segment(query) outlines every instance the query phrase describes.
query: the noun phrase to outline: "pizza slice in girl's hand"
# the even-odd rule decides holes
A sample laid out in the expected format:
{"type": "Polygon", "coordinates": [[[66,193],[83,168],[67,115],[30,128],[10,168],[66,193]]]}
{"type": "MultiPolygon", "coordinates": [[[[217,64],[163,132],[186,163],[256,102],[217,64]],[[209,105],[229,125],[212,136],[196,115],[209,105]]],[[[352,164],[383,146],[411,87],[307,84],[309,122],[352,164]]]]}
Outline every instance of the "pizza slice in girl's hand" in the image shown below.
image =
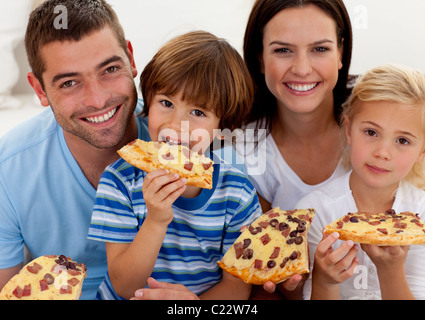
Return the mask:
{"type": "Polygon", "coordinates": [[[3,288],[0,293],[0,300],[78,300],[81,295],[82,285],[87,273],[86,268],[84,264],[80,264],[64,256],[49,255],[40,257],[30,262],[22,268],[20,272],[12,278],[9,281],[3,288]]]}
{"type": "Polygon", "coordinates": [[[243,280],[244,282],[257,285],[262,285],[268,281],[278,283],[283,281],[295,274],[309,273],[309,260],[307,236],[308,231],[315,213],[314,209],[285,211],[275,208],[259,217],[247,228],[242,233],[218,263],[221,268],[227,272],[243,280]]]}
{"type": "Polygon", "coordinates": [[[206,157],[195,152],[191,152],[190,149],[182,145],[172,145],[165,142],[148,142],[137,139],[122,148],[118,152],[123,159],[132,165],[144,171],[149,172],[159,169],[167,169],[171,173],[176,173],[182,178],[187,178],[187,185],[195,186],[208,189],[212,189],[213,161],[206,157]]]}
{"type": "Polygon", "coordinates": [[[392,208],[384,213],[375,214],[363,212],[350,213],[326,226],[324,233],[329,234],[336,232],[340,234],[339,240],[351,240],[355,242],[367,244],[384,245],[388,246],[395,245],[395,246],[416,244],[425,245],[425,227],[418,215],[411,212],[406,212],[396,213],[392,208]]]}

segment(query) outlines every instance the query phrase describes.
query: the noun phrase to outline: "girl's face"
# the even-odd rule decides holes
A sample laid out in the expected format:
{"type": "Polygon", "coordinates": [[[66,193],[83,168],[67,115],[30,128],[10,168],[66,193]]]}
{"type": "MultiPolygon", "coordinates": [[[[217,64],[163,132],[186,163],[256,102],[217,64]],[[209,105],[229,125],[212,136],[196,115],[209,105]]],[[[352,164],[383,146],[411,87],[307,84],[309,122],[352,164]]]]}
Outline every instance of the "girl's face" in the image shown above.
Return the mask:
{"type": "Polygon", "coordinates": [[[218,133],[220,119],[216,115],[212,110],[207,110],[203,108],[181,100],[181,95],[169,96],[157,92],[153,97],[149,109],[149,120],[148,124],[150,136],[153,141],[166,141],[172,144],[182,144],[187,146],[194,151],[204,153],[218,133]]]}
{"type": "Polygon", "coordinates": [[[425,136],[422,120],[422,114],[420,108],[389,102],[363,102],[358,106],[359,110],[351,121],[346,119],[346,129],[347,141],[350,146],[350,157],[353,168],[353,172],[365,185],[373,187],[398,187],[398,183],[406,177],[414,165],[424,157],[424,148],[425,136]]]}
{"type": "Polygon", "coordinates": [[[342,67],[342,43],[339,49],[335,21],[320,9],[312,4],[304,7],[284,9],[274,16],[265,26],[263,36],[262,71],[265,75],[265,80],[269,89],[277,99],[279,106],[284,106],[296,113],[305,113],[313,111],[323,104],[333,107],[333,91],[338,79],[338,72],[342,67]]]}

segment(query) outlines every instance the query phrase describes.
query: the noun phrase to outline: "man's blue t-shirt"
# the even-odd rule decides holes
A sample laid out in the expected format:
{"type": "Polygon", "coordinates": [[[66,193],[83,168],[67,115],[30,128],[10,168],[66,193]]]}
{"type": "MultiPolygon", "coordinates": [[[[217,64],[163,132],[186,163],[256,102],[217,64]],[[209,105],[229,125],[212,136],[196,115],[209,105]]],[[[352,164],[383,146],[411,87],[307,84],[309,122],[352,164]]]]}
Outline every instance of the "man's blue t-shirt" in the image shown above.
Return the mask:
{"type": "MultiPolygon", "coordinates": [[[[86,178],[70,151],[65,141],[62,128],[58,125],[50,108],[24,122],[7,133],[0,141],[0,269],[13,267],[23,262],[23,249],[25,244],[33,258],[44,255],[55,254],[69,256],[74,260],[86,264],[88,273],[83,286],[83,293],[81,299],[95,299],[97,290],[106,273],[107,265],[105,247],[103,243],[87,239],[96,191],[86,178]]],[[[150,140],[147,125],[147,119],[138,116],[139,139],[150,140]]],[[[139,114],[142,108],[142,103],[140,100],[134,114],[139,114]]]]}

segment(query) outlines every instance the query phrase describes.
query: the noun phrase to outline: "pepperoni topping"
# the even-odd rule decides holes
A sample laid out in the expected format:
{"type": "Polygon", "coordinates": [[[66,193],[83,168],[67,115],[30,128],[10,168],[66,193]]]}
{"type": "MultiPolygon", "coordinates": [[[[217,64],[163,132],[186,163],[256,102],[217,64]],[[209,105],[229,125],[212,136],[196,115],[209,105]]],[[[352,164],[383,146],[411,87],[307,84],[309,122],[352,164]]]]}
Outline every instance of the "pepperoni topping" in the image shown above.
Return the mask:
{"type": "Polygon", "coordinates": [[[384,234],[384,235],[388,235],[388,233],[387,229],[383,228],[378,228],[377,231],[378,231],[384,234]]]}
{"type": "Polygon", "coordinates": [[[264,221],[260,222],[259,221],[259,225],[263,228],[264,228],[264,229],[268,227],[269,223],[270,222],[264,221]]]}
{"type": "Polygon", "coordinates": [[[72,294],[72,287],[69,285],[62,285],[59,291],[60,294],[72,294]]]}
{"type": "Polygon", "coordinates": [[[46,279],[43,279],[39,281],[40,289],[42,291],[44,291],[48,289],[48,284],[46,279]]]}
{"type": "Polygon", "coordinates": [[[32,273],[35,274],[37,274],[42,268],[43,267],[35,262],[34,265],[30,266],[27,266],[27,270],[32,273]]]}
{"type": "Polygon", "coordinates": [[[256,259],[254,263],[254,268],[259,269],[263,268],[262,267],[263,261],[261,260],[256,259]]]}
{"type": "Polygon", "coordinates": [[[191,162],[189,162],[184,165],[184,169],[186,169],[188,171],[192,171],[193,165],[193,163],[191,162]]]}
{"type": "Polygon", "coordinates": [[[208,170],[212,165],[212,163],[210,162],[208,163],[204,163],[202,164],[204,169],[204,170],[208,170]]]}
{"type": "Polygon", "coordinates": [[[240,242],[235,244],[234,245],[235,252],[236,256],[236,259],[239,259],[242,255],[244,250],[244,246],[243,246],[242,242],[240,242]]]}
{"type": "Polygon", "coordinates": [[[273,213],[268,214],[269,218],[274,218],[280,215],[280,214],[276,212],[271,212],[273,213]]]}
{"type": "Polygon", "coordinates": [[[18,285],[12,293],[13,295],[19,299],[23,296],[23,289],[19,286],[18,285]]]}
{"type": "Polygon", "coordinates": [[[406,223],[403,223],[399,221],[397,221],[394,225],[395,228],[402,229],[406,229],[407,225],[406,223]]]}
{"type": "Polygon", "coordinates": [[[74,287],[75,286],[81,281],[76,278],[72,278],[69,280],[67,280],[67,283],[74,287]]]}
{"type": "Polygon", "coordinates": [[[282,236],[286,238],[289,234],[291,230],[289,228],[283,231],[282,230],[282,234],[281,232],[282,236]]]}
{"type": "Polygon", "coordinates": [[[264,245],[268,244],[271,240],[270,236],[267,234],[263,235],[260,239],[262,241],[263,245],[264,245]]]}
{"type": "Polygon", "coordinates": [[[30,296],[31,294],[31,284],[27,285],[25,285],[23,291],[22,296],[30,296]]]}
{"type": "Polygon", "coordinates": [[[381,224],[381,221],[369,221],[368,223],[373,226],[375,226],[381,224]]]}
{"type": "Polygon", "coordinates": [[[269,258],[272,259],[274,259],[278,257],[279,256],[280,248],[281,247],[275,247],[273,252],[269,258]]]}

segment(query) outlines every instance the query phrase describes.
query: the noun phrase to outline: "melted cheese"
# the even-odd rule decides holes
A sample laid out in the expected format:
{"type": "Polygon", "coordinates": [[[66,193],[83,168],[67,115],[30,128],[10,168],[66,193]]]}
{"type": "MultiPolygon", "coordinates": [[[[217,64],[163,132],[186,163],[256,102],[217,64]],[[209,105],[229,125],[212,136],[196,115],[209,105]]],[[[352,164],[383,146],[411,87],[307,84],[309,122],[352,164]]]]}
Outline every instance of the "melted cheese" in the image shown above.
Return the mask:
{"type": "Polygon", "coordinates": [[[159,163],[177,171],[187,172],[188,175],[202,175],[207,174],[212,175],[213,171],[213,161],[201,154],[201,155],[195,152],[191,152],[186,146],[180,145],[171,145],[164,142],[148,142],[140,140],[136,140],[135,145],[140,148],[140,152],[147,153],[159,162],[159,163]],[[190,170],[186,170],[184,166],[191,162],[194,166],[190,170]],[[204,165],[209,166],[209,168],[205,170],[204,165]]]}

